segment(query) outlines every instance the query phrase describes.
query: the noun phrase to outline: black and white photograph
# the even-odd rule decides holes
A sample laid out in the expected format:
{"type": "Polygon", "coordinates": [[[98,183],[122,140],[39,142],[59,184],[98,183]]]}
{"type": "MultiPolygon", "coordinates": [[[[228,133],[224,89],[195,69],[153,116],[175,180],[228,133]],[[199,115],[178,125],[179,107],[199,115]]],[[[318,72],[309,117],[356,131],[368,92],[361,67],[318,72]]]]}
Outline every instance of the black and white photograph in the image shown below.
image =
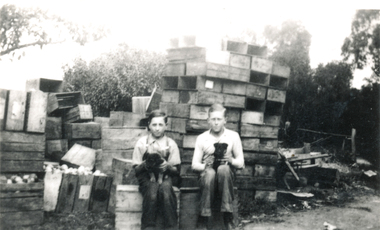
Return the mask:
{"type": "Polygon", "coordinates": [[[58,1],[40,0],[0,0],[0,230],[233,230],[380,230],[380,5],[378,1],[300,1],[198,0],[188,1],[160,0],[123,1],[75,0],[58,1]]]}

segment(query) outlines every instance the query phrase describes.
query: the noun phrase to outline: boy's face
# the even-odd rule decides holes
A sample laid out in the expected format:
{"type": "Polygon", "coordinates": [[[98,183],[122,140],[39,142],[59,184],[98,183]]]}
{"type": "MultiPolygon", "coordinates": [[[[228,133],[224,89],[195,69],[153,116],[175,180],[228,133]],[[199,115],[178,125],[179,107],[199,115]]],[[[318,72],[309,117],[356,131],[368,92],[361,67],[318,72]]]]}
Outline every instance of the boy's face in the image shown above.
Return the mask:
{"type": "Polygon", "coordinates": [[[223,129],[226,123],[226,119],[224,115],[224,111],[214,111],[209,114],[208,122],[212,131],[212,132],[217,133],[221,132],[223,129]]]}
{"type": "Polygon", "coordinates": [[[166,124],[164,118],[165,117],[154,117],[151,121],[149,125],[149,127],[150,131],[155,138],[159,138],[163,136],[166,129],[166,124]]]}

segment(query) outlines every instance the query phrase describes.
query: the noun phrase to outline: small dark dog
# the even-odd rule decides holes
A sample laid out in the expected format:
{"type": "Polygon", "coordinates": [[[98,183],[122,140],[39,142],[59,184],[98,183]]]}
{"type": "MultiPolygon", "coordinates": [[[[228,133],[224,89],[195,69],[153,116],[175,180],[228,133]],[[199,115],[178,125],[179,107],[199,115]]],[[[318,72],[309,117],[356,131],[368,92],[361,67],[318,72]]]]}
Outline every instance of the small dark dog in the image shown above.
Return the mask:
{"type": "MultiPolygon", "coordinates": [[[[164,160],[159,153],[149,153],[144,156],[147,168],[148,168],[151,182],[156,182],[155,174],[158,174],[158,178],[157,181],[160,185],[163,182],[164,174],[163,172],[159,172],[159,167],[163,162],[164,164],[164,160]]],[[[164,176],[167,177],[167,175],[164,176]]]]}
{"type": "Polygon", "coordinates": [[[214,155],[215,158],[214,161],[213,167],[216,172],[218,168],[221,164],[225,164],[228,162],[222,162],[223,159],[227,149],[228,145],[229,144],[223,143],[214,143],[215,150],[214,155]]]}

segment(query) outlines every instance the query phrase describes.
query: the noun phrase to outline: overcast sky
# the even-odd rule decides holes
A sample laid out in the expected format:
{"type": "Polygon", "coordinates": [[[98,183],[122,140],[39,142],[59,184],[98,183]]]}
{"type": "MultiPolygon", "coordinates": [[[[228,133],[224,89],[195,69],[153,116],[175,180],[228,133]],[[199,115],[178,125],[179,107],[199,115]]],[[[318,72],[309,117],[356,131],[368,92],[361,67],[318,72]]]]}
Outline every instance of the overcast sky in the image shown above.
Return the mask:
{"type": "MultiPolygon", "coordinates": [[[[62,79],[63,75],[61,65],[72,62],[77,55],[89,60],[123,42],[140,48],[164,52],[168,45],[169,38],[183,34],[191,34],[207,36],[212,35],[221,37],[227,34],[237,34],[245,28],[250,28],[260,35],[265,25],[279,25],[284,21],[288,19],[300,20],[312,36],[310,51],[311,68],[316,68],[319,63],[327,63],[334,60],[341,60],[340,49],[344,39],[350,34],[351,21],[355,13],[355,9],[379,7],[376,1],[361,1],[357,3],[347,3],[351,1],[223,1],[103,1],[77,0],[53,1],[49,0],[21,1],[0,1],[0,6],[6,3],[10,3],[20,6],[36,6],[80,23],[104,24],[110,28],[112,34],[106,39],[82,47],[76,44],[70,43],[46,46],[42,50],[38,48],[25,48],[26,56],[12,62],[7,59],[0,61],[0,88],[24,89],[24,83],[26,79],[43,77],[48,78],[62,79]]],[[[362,78],[370,76],[371,72],[369,68],[365,70],[355,72],[353,86],[359,88],[363,83],[362,78]]]]}

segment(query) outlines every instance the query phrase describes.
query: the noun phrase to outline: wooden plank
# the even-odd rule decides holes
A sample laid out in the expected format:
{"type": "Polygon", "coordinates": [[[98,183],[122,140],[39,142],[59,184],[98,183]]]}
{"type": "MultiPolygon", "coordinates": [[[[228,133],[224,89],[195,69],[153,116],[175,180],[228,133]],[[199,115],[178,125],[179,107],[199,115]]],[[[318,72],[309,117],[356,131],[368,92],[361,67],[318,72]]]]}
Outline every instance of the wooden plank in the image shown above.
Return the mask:
{"type": "Polygon", "coordinates": [[[265,126],[254,125],[246,124],[242,124],[240,128],[242,138],[243,137],[249,137],[268,138],[277,138],[278,136],[278,129],[277,127],[265,126]]]}
{"type": "Polygon", "coordinates": [[[63,139],[59,140],[47,140],[46,143],[46,150],[45,152],[47,157],[51,159],[53,161],[60,161],[62,157],[66,154],[69,148],[68,141],[67,139],[63,139]]]}
{"type": "Polygon", "coordinates": [[[22,211],[16,212],[2,213],[0,217],[0,225],[2,226],[6,226],[12,228],[13,225],[16,229],[20,226],[24,226],[39,225],[43,224],[44,214],[43,210],[37,210],[35,211],[22,211]]]}
{"type": "Polygon", "coordinates": [[[89,206],[91,191],[93,180],[94,175],[79,175],[78,179],[78,183],[76,191],[74,204],[73,207],[73,212],[87,212],[89,208],[89,206]]]}
{"type": "Polygon", "coordinates": [[[208,111],[210,107],[208,106],[191,105],[190,108],[190,119],[205,120],[207,120],[208,116],[208,111]]]}
{"type": "Polygon", "coordinates": [[[26,82],[25,92],[26,91],[33,91],[52,92],[62,92],[63,88],[63,81],[61,80],[53,79],[41,78],[37,78],[35,79],[28,79],[26,82]]]}
{"type": "Polygon", "coordinates": [[[280,126],[281,118],[281,116],[271,115],[269,115],[265,114],[264,117],[264,123],[265,125],[274,126],[280,126]]]}
{"type": "Polygon", "coordinates": [[[47,104],[48,94],[41,91],[35,91],[33,92],[28,92],[28,99],[26,109],[27,107],[26,114],[26,119],[25,124],[26,128],[26,132],[32,132],[43,133],[45,132],[46,122],[47,104]]]}
{"type": "Polygon", "coordinates": [[[251,70],[250,75],[250,82],[256,84],[265,85],[263,86],[268,86],[270,82],[270,75],[266,73],[259,72],[251,70]]]}
{"type": "Polygon", "coordinates": [[[58,139],[62,139],[62,118],[60,117],[46,117],[46,125],[45,130],[46,140],[58,139]]]}
{"type": "Polygon", "coordinates": [[[181,148],[182,146],[183,148],[183,141],[184,135],[179,133],[167,131],[166,133],[165,131],[165,135],[171,138],[176,142],[177,146],[181,148]]]}
{"type": "Polygon", "coordinates": [[[179,77],[173,77],[163,76],[162,79],[162,89],[178,89],[178,85],[179,77]]]}
{"type": "Polygon", "coordinates": [[[39,190],[35,191],[18,192],[20,191],[13,192],[10,192],[0,193],[0,198],[17,198],[34,197],[43,197],[44,193],[44,191],[42,190],[39,190]]]}
{"type": "Polygon", "coordinates": [[[226,94],[222,96],[224,96],[223,103],[223,105],[226,107],[241,108],[245,108],[246,101],[244,100],[247,99],[243,96],[231,95],[226,94]]]}
{"type": "Polygon", "coordinates": [[[60,190],[56,207],[56,212],[61,213],[70,213],[72,212],[77,188],[78,180],[78,175],[67,174],[63,174],[60,190]]]}
{"type": "Polygon", "coordinates": [[[16,143],[44,143],[45,141],[45,135],[41,134],[35,134],[20,132],[15,132],[4,131],[0,132],[0,138],[1,142],[16,143]]]}
{"type": "Polygon", "coordinates": [[[0,152],[42,152],[40,151],[44,152],[45,150],[45,143],[14,143],[4,142],[0,142],[0,152]]]}
{"type": "Polygon", "coordinates": [[[96,162],[96,169],[109,175],[112,175],[113,171],[112,165],[114,157],[115,158],[132,159],[133,149],[129,149],[131,150],[107,150],[99,151],[96,162]]]}
{"type": "Polygon", "coordinates": [[[102,141],[100,140],[92,140],[91,143],[91,148],[94,149],[102,149],[102,141]]]}
{"type": "Polygon", "coordinates": [[[251,69],[258,72],[270,74],[272,73],[273,62],[270,60],[258,57],[252,57],[251,65],[251,69]]]}
{"type": "Polygon", "coordinates": [[[188,104],[184,104],[166,103],[160,103],[160,109],[165,112],[167,116],[183,118],[189,118],[190,114],[190,105],[188,104]]]}
{"type": "Polygon", "coordinates": [[[0,163],[0,172],[42,172],[44,171],[43,166],[43,160],[32,160],[34,161],[26,160],[2,160],[0,163]]]}
{"type": "Polygon", "coordinates": [[[45,156],[45,153],[43,152],[1,152],[0,159],[3,160],[43,160],[45,156]]]}
{"type": "Polygon", "coordinates": [[[247,176],[252,177],[254,173],[254,167],[250,165],[246,165],[245,167],[236,171],[236,175],[239,176],[247,176]]]}
{"type": "Polygon", "coordinates": [[[101,128],[100,124],[93,122],[90,122],[86,123],[66,123],[64,126],[64,138],[69,140],[76,139],[101,139],[101,128]]]}
{"type": "Polygon", "coordinates": [[[7,105],[8,105],[6,118],[5,121],[5,130],[12,131],[23,131],[24,127],[25,116],[26,102],[27,95],[25,91],[10,90],[9,92],[8,101],[7,105]]]}
{"type": "Polygon", "coordinates": [[[239,82],[228,81],[223,83],[223,88],[222,92],[225,93],[230,94],[241,95],[245,95],[246,93],[246,88],[247,84],[239,82]]]}
{"type": "Polygon", "coordinates": [[[115,215],[115,229],[118,230],[122,230],[126,229],[131,230],[140,230],[141,228],[141,222],[142,212],[116,212],[115,215]]]}
{"type": "Polygon", "coordinates": [[[138,185],[117,185],[116,194],[116,206],[115,211],[116,213],[121,212],[142,212],[142,206],[143,198],[138,189],[138,185]]]}
{"type": "Polygon", "coordinates": [[[181,133],[186,133],[186,124],[188,119],[178,118],[174,118],[174,117],[172,118],[168,118],[168,123],[170,123],[170,124],[167,130],[169,131],[181,133]]]}
{"type": "Polygon", "coordinates": [[[92,148],[92,140],[70,140],[68,143],[68,149],[70,149],[76,144],[77,144],[90,148],[92,148]]]}
{"type": "Polygon", "coordinates": [[[255,200],[259,200],[258,199],[267,201],[268,202],[276,202],[277,198],[277,192],[275,191],[263,191],[257,190],[255,193],[255,200]]]}
{"type": "Polygon", "coordinates": [[[154,110],[160,109],[159,108],[159,103],[161,102],[162,94],[162,90],[161,90],[156,87],[155,87],[152,92],[146,108],[146,113],[150,113],[154,110]]]}
{"type": "Polygon", "coordinates": [[[44,185],[45,183],[44,190],[44,211],[55,211],[58,199],[59,192],[62,179],[63,175],[62,173],[58,173],[46,172],[44,179],[44,185]]]}
{"type": "Polygon", "coordinates": [[[267,88],[265,87],[255,85],[251,84],[248,84],[247,87],[246,92],[246,96],[255,98],[260,99],[265,99],[266,97],[267,88]]]}
{"type": "Polygon", "coordinates": [[[75,107],[68,110],[65,110],[63,117],[63,122],[67,123],[82,122],[89,121],[93,120],[93,117],[91,105],[88,105],[80,104],[75,107]]]}
{"type": "Polygon", "coordinates": [[[268,88],[267,100],[269,101],[273,101],[278,102],[285,103],[286,95],[286,91],[281,90],[269,89],[268,88]]]}
{"type": "Polygon", "coordinates": [[[256,138],[242,138],[241,140],[242,142],[243,150],[256,151],[260,150],[259,149],[260,139],[256,138]]]}
{"type": "Polygon", "coordinates": [[[67,109],[75,107],[79,104],[85,104],[85,102],[83,97],[82,92],[78,91],[79,92],[75,92],[55,93],[50,93],[48,99],[48,103],[47,110],[48,114],[51,114],[57,110],[67,109]]]}
{"type": "Polygon", "coordinates": [[[254,176],[257,177],[274,177],[275,175],[275,166],[267,165],[256,164],[254,170],[254,176]]]}
{"type": "Polygon", "coordinates": [[[262,112],[246,111],[242,111],[241,119],[241,123],[254,124],[263,124],[264,120],[264,113],[262,112]]]}
{"type": "Polygon", "coordinates": [[[196,229],[199,215],[200,211],[200,196],[199,189],[191,191],[186,191],[186,188],[181,188],[180,201],[180,208],[179,225],[180,229],[187,229],[189,230],[196,229]]]}
{"type": "Polygon", "coordinates": [[[228,40],[224,40],[222,50],[224,50],[228,51],[242,54],[246,54],[248,49],[248,44],[245,42],[234,41],[228,40]]]}
{"type": "Polygon", "coordinates": [[[278,150],[278,140],[276,139],[262,139],[260,140],[259,151],[264,152],[275,152],[275,154],[278,150]]]}
{"type": "Polygon", "coordinates": [[[145,130],[147,129],[135,128],[114,128],[111,127],[107,128],[103,128],[102,131],[102,149],[105,150],[124,150],[133,149],[137,141],[143,136],[148,134],[149,133],[145,130]]]}
{"type": "Polygon", "coordinates": [[[179,103],[186,104],[197,104],[198,102],[198,92],[194,91],[180,91],[179,94],[179,103]]]}
{"type": "Polygon", "coordinates": [[[179,103],[179,91],[175,90],[164,90],[162,95],[161,102],[170,103],[179,103]]]}
{"type": "Polygon", "coordinates": [[[206,62],[218,64],[225,65],[229,65],[230,56],[230,52],[217,50],[207,50],[206,55],[206,62]]]}
{"type": "Polygon", "coordinates": [[[226,115],[228,122],[240,122],[241,116],[241,110],[239,109],[228,108],[226,112],[226,115]]]}
{"type": "Polygon", "coordinates": [[[218,79],[209,78],[200,76],[197,77],[196,88],[198,90],[208,91],[217,92],[222,92],[222,81],[218,79]]]}
{"type": "Polygon", "coordinates": [[[176,61],[180,61],[185,62],[194,59],[201,59],[205,60],[206,53],[206,49],[205,48],[197,47],[183,47],[185,48],[181,48],[169,49],[167,51],[167,55],[166,57],[169,62],[176,61]]]}
{"type": "Polygon", "coordinates": [[[186,65],[186,63],[167,63],[165,67],[165,68],[164,72],[165,76],[181,76],[185,75],[186,65]]]}
{"type": "MultiPolygon", "coordinates": [[[[101,126],[102,127],[108,127],[109,125],[110,118],[108,117],[94,117],[94,121],[95,123],[99,123],[101,126]]],[[[111,112],[112,114],[112,111],[111,112]]]]}
{"type": "Polygon", "coordinates": [[[273,63],[273,66],[271,74],[274,75],[286,78],[289,78],[290,74],[290,68],[286,66],[282,66],[276,63],[273,63]]]}
{"type": "Polygon", "coordinates": [[[140,126],[140,122],[144,117],[145,119],[145,115],[141,114],[131,113],[133,112],[114,111],[111,111],[110,113],[109,126],[119,126],[132,127],[136,127],[140,126]]]}
{"type": "Polygon", "coordinates": [[[136,97],[132,97],[132,112],[134,113],[141,114],[145,115],[146,113],[147,106],[150,100],[150,96],[144,96],[138,97],[134,96],[136,97]]]}
{"type": "Polygon", "coordinates": [[[194,148],[195,146],[196,139],[198,136],[199,135],[194,135],[186,134],[188,135],[184,135],[183,144],[182,148],[194,148]]]}
{"type": "Polygon", "coordinates": [[[250,70],[249,68],[245,69],[246,68],[240,68],[232,66],[229,66],[228,75],[228,79],[236,81],[249,82],[250,80],[250,70]]]}
{"type": "Polygon", "coordinates": [[[197,102],[197,104],[202,105],[211,105],[215,103],[220,103],[221,105],[224,101],[224,95],[219,93],[210,92],[204,91],[198,91],[197,102]]]}
{"type": "Polygon", "coordinates": [[[267,47],[265,46],[260,46],[249,44],[248,45],[247,54],[252,55],[266,57],[267,55],[267,47]]]}
{"type": "Polygon", "coordinates": [[[44,189],[44,183],[42,182],[35,182],[37,183],[32,183],[14,184],[2,184],[0,187],[0,192],[17,192],[15,191],[24,192],[35,191],[39,191],[44,189]]]}
{"type": "Polygon", "coordinates": [[[89,210],[93,211],[94,212],[103,212],[107,211],[108,203],[109,203],[110,191],[112,183],[113,178],[112,177],[100,176],[95,176],[93,182],[90,201],[90,206],[89,210]]]}
{"type": "Polygon", "coordinates": [[[7,106],[6,105],[8,97],[9,90],[1,89],[0,90],[0,130],[3,130],[5,126],[5,116],[7,112],[6,110],[7,106]]]}
{"type": "Polygon", "coordinates": [[[61,160],[75,165],[80,166],[88,167],[92,169],[94,167],[95,163],[95,159],[96,155],[95,154],[95,150],[78,144],[75,144],[62,158],[61,160]]]}
{"type": "Polygon", "coordinates": [[[272,191],[276,189],[276,179],[274,178],[260,177],[238,176],[237,177],[235,181],[235,186],[239,189],[261,190],[267,190],[272,191]]]}
{"type": "Polygon", "coordinates": [[[235,53],[231,53],[230,56],[230,66],[235,67],[247,69],[250,69],[251,65],[251,56],[247,55],[239,54],[235,53]]]}
{"type": "MultiPolygon", "coordinates": [[[[256,164],[277,165],[277,154],[274,154],[258,153],[244,151],[244,157],[245,163],[249,165],[256,164]]],[[[243,139],[242,140],[243,142],[243,139]]],[[[243,147],[244,149],[244,146],[243,147]]]]}
{"type": "Polygon", "coordinates": [[[183,151],[181,151],[181,162],[184,163],[190,163],[191,165],[194,152],[194,149],[183,149],[183,151]]]}

